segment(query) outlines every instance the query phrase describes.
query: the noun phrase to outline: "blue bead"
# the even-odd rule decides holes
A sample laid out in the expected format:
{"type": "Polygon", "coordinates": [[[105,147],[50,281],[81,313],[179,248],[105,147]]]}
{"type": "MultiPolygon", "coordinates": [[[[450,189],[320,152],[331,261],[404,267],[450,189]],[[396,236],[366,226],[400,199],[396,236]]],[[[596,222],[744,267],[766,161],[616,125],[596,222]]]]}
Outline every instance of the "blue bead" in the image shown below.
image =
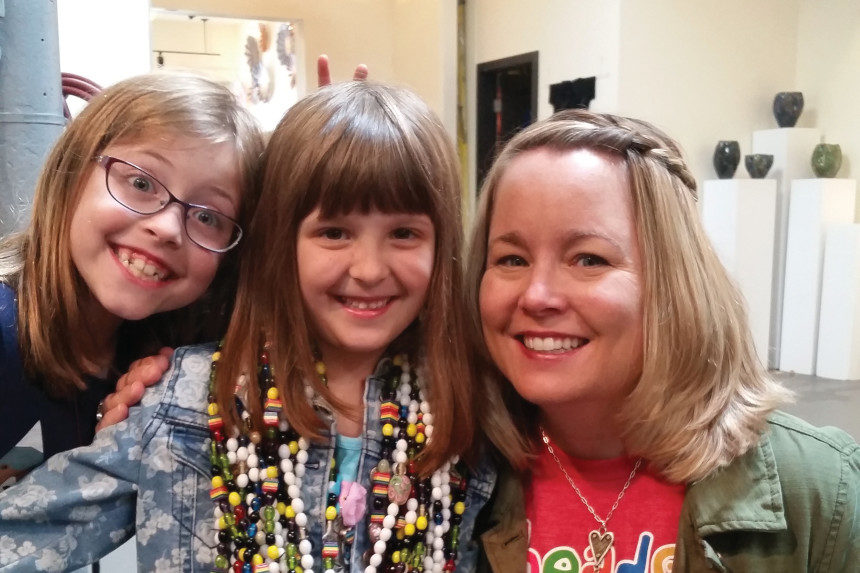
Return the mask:
{"type": "Polygon", "coordinates": [[[258,524],[254,523],[248,526],[248,528],[247,533],[249,537],[254,537],[257,531],[257,525],[258,524]]]}
{"type": "Polygon", "coordinates": [[[246,562],[243,567],[243,573],[251,573],[252,571],[252,567],[250,563],[246,562]]]}
{"type": "Polygon", "coordinates": [[[441,513],[437,513],[434,517],[434,521],[436,525],[442,525],[443,521],[443,517],[442,517],[441,513]]]}
{"type": "Polygon", "coordinates": [[[261,501],[259,497],[255,497],[252,501],[251,505],[253,510],[258,512],[261,507],[261,501]]]}

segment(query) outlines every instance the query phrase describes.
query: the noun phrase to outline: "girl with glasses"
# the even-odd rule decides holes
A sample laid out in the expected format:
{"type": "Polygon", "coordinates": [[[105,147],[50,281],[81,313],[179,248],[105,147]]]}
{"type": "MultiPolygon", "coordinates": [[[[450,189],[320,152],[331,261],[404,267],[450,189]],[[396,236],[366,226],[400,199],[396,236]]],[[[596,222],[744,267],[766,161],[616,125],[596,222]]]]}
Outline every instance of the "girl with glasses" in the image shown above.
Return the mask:
{"type": "MultiPolygon", "coordinates": [[[[114,387],[117,372],[125,370],[131,359],[154,352],[157,348],[216,338],[223,330],[233,300],[238,243],[257,201],[252,179],[263,145],[256,122],[226,87],[192,75],[146,75],[123,81],[97,95],[63,133],[48,158],[35,190],[30,224],[24,232],[5,239],[0,246],[0,335],[2,342],[0,381],[0,456],[7,454],[38,421],[41,425],[44,457],[92,441],[98,404],[114,387]]],[[[21,470],[39,460],[15,455],[29,450],[16,449],[10,461],[21,470]]]]}

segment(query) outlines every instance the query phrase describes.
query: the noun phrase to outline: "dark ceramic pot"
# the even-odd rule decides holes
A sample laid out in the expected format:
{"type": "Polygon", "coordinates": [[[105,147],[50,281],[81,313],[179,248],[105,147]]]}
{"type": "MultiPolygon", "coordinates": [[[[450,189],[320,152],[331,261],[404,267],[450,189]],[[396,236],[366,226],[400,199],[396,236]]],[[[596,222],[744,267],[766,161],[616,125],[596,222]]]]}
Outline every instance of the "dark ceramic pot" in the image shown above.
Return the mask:
{"type": "Polygon", "coordinates": [[[718,142],[714,152],[713,161],[714,167],[717,174],[720,179],[732,179],[740,161],[740,149],[738,141],[728,140],[723,140],[718,142]]]}
{"type": "Polygon", "coordinates": [[[773,155],[767,154],[750,154],[745,156],[745,166],[751,178],[756,179],[761,179],[765,177],[773,164],[773,155]]]}
{"type": "Polygon", "coordinates": [[[811,161],[812,168],[817,177],[824,178],[830,178],[835,177],[841,166],[842,162],[842,154],[840,145],[821,143],[816,146],[813,151],[811,161]]]}
{"type": "Polygon", "coordinates": [[[802,92],[780,92],[776,94],[773,104],[773,112],[779,127],[794,127],[803,110],[804,100],[802,92]]]}

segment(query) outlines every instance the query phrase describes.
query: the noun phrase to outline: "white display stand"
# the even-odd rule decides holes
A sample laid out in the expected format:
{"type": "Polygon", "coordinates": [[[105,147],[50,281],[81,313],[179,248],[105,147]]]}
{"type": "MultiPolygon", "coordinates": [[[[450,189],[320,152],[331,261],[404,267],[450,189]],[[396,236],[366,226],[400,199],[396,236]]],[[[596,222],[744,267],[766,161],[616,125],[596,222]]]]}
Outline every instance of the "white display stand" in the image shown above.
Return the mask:
{"type": "Polygon", "coordinates": [[[788,222],[779,370],[814,375],[818,332],[822,266],[826,231],[834,225],[854,223],[856,193],[856,181],[852,179],[801,179],[792,182],[788,222]]]}
{"type": "Polygon", "coordinates": [[[821,133],[817,128],[779,128],[775,129],[753,131],[752,153],[772,154],[775,160],[767,176],[777,180],[775,247],[773,254],[775,279],[772,286],[771,310],[770,347],[769,357],[767,362],[769,367],[783,369],[779,363],[785,268],[785,260],[790,188],[793,180],[814,177],[811,166],[811,156],[815,146],[821,141],[821,133]]]}
{"type": "Polygon", "coordinates": [[[769,338],[771,323],[771,302],[774,264],[773,260],[775,229],[777,183],[774,179],[726,179],[704,181],[701,196],[701,214],[704,227],[721,261],[737,284],[746,300],[749,323],[758,356],[764,365],[768,363],[769,338]]]}
{"type": "Polygon", "coordinates": [[[860,379],[860,224],[833,226],[827,233],[824,259],[816,369],[816,376],[845,380],[860,379]]]}

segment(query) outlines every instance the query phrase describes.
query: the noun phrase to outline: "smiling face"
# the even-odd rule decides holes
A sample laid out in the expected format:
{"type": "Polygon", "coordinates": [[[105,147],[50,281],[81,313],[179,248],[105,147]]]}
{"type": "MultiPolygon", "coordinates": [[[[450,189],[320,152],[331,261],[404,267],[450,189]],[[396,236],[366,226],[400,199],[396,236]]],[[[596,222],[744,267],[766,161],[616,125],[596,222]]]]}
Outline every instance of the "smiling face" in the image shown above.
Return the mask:
{"type": "Polygon", "coordinates": [[[643,352],[642,299],[642,268],[626,169],[621,160],[587,149],[561,151],[538,149],[522,153],[510,162],[498,184],[489,227],[486,267],[480,286],[480,310],[486,344],[495,363],[522,397],[546,411],[584,405],[591,401],[612,408],[621,402],[641,373],[643,352]]]}
{"type": "Polygon", "coordinates": [[[403,213],[388,214],[373,210],[366,214],[354,212],[327,219],[321,218],[318,209],[311,212],[300,224],[297,245],[297,258],[300,288],[304,303],[312,320],[312,332],[324,358],[344,354],[356,355],[373,354],[379,357],[393,340],[415,320],[424,304],[433,268],[435,245],[435,229],[427,215],[403,213]]]}
{"type": "MultiPolygon", "coordinates": [[[[106,190],[104,168],[93,162],[92,170],[86,179],[70,225],[71,258],[94,298],[94,312],[102,312],[106,321],[143,319],[153,314],[180,308],[193,302],[206,291],[215,275],[223,255],[206,250],[189,240],[185,232],[182,207],[175,203],[152,215],[140,215],[120,205],[106,190]]],[[[214,143],[198,138],[171,136],[110,145],[101,153],[135,164],[159,180],[178,198],[186,202],[207,206],[235,218],[240,206],[240,176],[235,146],[230,142],[214,143]]]]}

